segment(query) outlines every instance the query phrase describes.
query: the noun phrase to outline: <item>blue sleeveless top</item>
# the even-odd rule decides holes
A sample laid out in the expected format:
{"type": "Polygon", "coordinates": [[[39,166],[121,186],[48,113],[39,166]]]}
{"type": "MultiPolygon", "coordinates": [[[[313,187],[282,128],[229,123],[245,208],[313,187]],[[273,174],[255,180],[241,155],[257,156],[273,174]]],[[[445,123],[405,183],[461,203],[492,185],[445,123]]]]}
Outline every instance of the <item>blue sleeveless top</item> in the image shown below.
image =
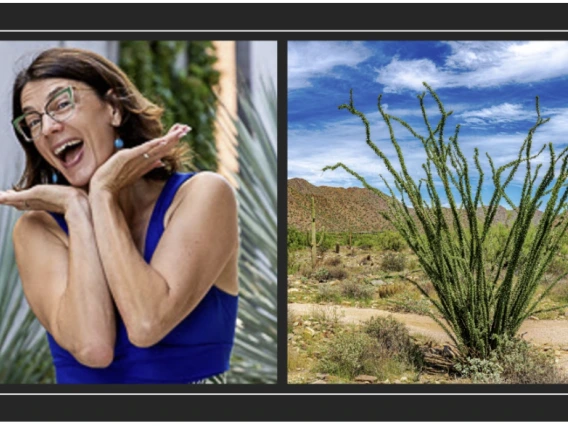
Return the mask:
{"type": "MultiPolygon", "coordinates": [[[[62,349],[48,331],[47,336],[55,367],[57,384],[102,383],[188,383],[228,371],[231,352],[234,344],[238,298],[223,291],[213,285],[197,307],[157,344],[147,348],[139,348],[130,343],[125,326],[117,311],[116,317],[117,327],[114,360],[107,368],[92,368],[79,363],[68,350],[62,349]]],[[[186,174],[176,173],[168,179],[155,205],[149,224],[145,241],[144,260],[149,263],[164,229],[163,222],[165,214],[181,184],[195,174],[186,174]]],[[[62,215],[51,213],[67,234],[68,228],[62,215]]]]}

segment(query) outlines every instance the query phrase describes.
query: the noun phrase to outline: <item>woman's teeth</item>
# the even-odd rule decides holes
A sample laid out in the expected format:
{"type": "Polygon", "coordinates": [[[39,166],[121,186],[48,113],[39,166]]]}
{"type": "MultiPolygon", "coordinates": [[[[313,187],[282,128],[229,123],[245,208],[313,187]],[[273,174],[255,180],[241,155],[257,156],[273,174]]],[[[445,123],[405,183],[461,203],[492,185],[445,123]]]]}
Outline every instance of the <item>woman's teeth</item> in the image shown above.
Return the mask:
{"type": "Polygon", "coordinates": [[[55,155],[59,157],[61,153],[63,153],[67,148],[72,147],[81,143],[83,142],[80,140],[73,140],[75,141],[70,141],[64,144],[57,148],[54,152],[55,155]]]}

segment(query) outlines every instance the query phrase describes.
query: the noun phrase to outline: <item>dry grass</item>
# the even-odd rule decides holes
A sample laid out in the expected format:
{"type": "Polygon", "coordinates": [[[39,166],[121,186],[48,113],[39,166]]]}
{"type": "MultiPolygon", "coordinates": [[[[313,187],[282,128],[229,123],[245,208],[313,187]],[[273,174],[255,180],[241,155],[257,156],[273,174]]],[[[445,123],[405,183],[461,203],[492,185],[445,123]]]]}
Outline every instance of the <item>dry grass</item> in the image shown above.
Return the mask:
{"type": "Polygon", "coordinates": [[[362,282],[348,281],[343,281],[341,284],[341,294],[346,297],[358,300],[365,300],[372,299],[375,291],[374,287],[368,284],[362,282]]]}
{"type": "Polygon", "coordinates": [[[318,291],[315,298],[317,302],[328,302],[341,303],[341,295],[339,289],[335,286],[328,283],[322,283],[318,285],[318,291]]]}
{"type": "Polygon", "coordinates": [[[328,266],[337,266],[342,264],[341,260],[339,256],[335,256],[337,257],[330,257],[325,260],[324,264],[328,266]]]}
{"type": "Polygon", "coordinates": [[[382,285],[378,287],[378,293],[380,298],[388,298],[400,293],[401,293],[407,290],[407,286],[403,284],[399,283],[394,283],[392,284],[382,285]]]}

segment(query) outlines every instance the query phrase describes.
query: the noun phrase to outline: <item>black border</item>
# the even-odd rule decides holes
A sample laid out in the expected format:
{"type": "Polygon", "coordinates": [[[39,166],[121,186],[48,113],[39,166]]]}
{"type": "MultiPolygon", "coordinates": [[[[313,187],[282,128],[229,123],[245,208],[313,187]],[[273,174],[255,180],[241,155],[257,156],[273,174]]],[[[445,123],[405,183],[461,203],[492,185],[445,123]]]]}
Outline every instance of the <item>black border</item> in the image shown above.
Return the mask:
{"type": "Polygon", "coordinates": [[[562,414],[566,398],[558,395],[520,396],[515,397],[507,396],[497,397],[489,395],[469,396],[446,395],[442,398],[427,394],[413,397],[386,395],[380,396],[347,394],[319,395],[261,395],[234,394],[230,395],[157,395],[123,396],[105,395],[91,396],[71,395],[64,398],[51,396],[33,397],[1,396],[2,406],[1,420],[11,421],[179,421],[195,420],[202,421],[327,421],[465,421],[559,421],[566,420],[566,414],[562,414]]]}
{"type": "Polygon", "coordinates": [[[278,40],[278,241],[279,254],[278,299],[278,385],[227,385],[222,387],[171,385],[0,385],[0,420],[99,421],[180,421],[189,420],[212,421],[289,421],[294,420],[325,421],[368,420],[403,421],[504,421],[567,420],[563,409],[568,389],[566,385],[286,385],[286,349],[287,279],[286,275],[287,87],[287,40],[568,40],[567,6],[560,4],[212,4],[84,4],[2,4],[0,8],[0,30],[118,30],[110,32],[0,32],[0,40],[214,39],[219,40],[278,40]]]}
{"type": "Polygon", "coordinates": [[[320,3],[292,4],[243,3],[143,4],[117,3],[111,5],[91,4],[34,4],[32,13],[32,6],[24,4],[3,4],[0,16],[0,28],[8,30],[54,30],[58,29],[79,30],[180,30],[209,31],[232,30],[283,31],[297,30],[302,31],[325,30],[329,31],[418,30],[442,29],[451,30],[517,30],[521,29],[540,30],[566,30],[566,4],[530,4],[496,3],[492,4],[458,3],[435,4],[417,2],[404,4],[390,3],[371,4],[367,3],[324,4],[320,3]]]}

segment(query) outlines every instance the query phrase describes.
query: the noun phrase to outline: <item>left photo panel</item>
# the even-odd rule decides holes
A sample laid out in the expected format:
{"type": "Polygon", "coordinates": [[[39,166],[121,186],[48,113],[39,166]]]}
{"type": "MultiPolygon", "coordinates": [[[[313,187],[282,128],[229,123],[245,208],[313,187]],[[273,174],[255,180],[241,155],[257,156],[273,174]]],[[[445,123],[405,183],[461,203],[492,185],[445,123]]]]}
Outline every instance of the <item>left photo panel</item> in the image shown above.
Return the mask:
{"type": "Polygon", "coordinates": [[[0,88],[4,101],[0,102],[2,148],[0,182],[0,384],[275,384],[277,379],[277,154],[276,134],[277,41],[65,41],[0,41],[0,88]]]}

